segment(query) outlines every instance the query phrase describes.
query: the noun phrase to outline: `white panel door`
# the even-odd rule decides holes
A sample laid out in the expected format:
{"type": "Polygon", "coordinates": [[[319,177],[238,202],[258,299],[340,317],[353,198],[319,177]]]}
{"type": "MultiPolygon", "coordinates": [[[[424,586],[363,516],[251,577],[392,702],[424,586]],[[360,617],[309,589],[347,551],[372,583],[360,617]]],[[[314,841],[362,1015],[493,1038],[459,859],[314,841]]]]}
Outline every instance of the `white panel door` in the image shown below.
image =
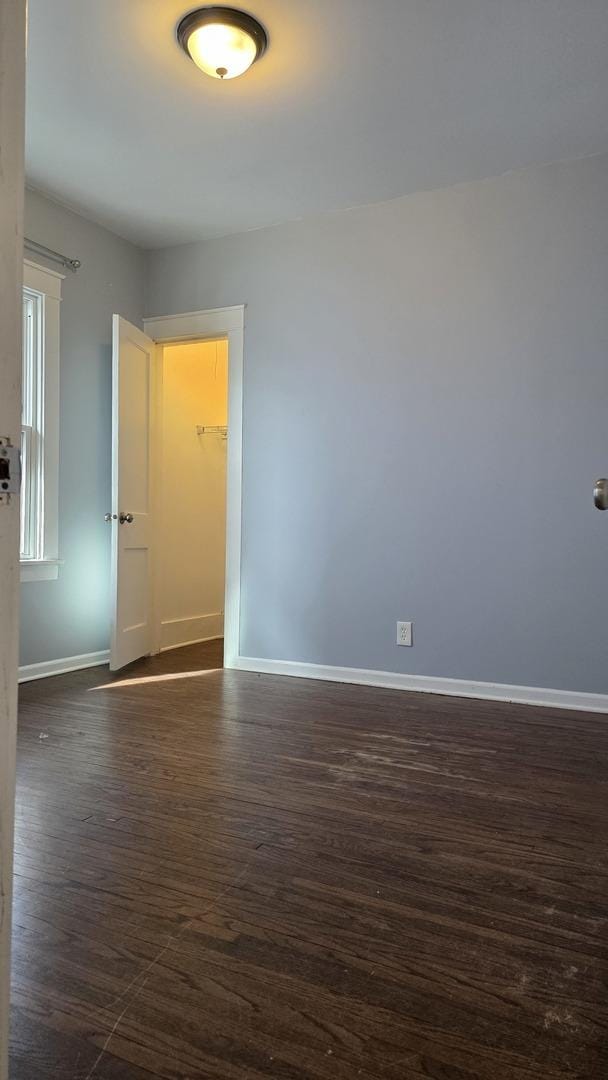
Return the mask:
{"type": "Polygon", "coordinates": [[[18,492],[6,493],[14,484],[14,462],[7,477],[8,440],[13,447],[20,447],[22,280],[23,258],[22,235],[24,106],[25,92],[25,0],[0,0],[0,387],[0,437],[3,443],[3,465],[0,471],[0,876],[0,1080],[6,1080],[8,1069],[9,961],[13,848],[13,820],[18,653],[19,530],[20,509],[18,492]]]}
{"type": "Polygon", "coordinates": [[[118,315],[113,316],[112,547],[112,598],[113,610],[110,657],[110,669],[116,670],[153,650],[152,580],[152,430],[155,374],[155,343],[118,315]]]}

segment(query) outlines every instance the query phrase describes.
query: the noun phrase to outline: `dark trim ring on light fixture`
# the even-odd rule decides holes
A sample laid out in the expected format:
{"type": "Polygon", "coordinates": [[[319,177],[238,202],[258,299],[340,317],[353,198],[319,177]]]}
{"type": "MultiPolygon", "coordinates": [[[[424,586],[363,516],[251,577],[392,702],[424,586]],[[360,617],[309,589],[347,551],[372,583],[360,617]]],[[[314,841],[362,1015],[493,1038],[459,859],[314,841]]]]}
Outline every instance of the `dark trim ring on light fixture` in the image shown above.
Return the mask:
{"type": "Polygon", "coordinates": [[[187,56],[191,59],[188,47],[188,40],[193,31],[210,23],[218,23],[235,27],[249,34],[253,40],[256,47],[256,53],[254,63],[264,54],[268,45],[268,36],[265,29],[254,17],[243,11],[229,7],[217,6],[211,6],[194,10],[184,16],[177,26],[176,31],[177,40],[187,56]]]}

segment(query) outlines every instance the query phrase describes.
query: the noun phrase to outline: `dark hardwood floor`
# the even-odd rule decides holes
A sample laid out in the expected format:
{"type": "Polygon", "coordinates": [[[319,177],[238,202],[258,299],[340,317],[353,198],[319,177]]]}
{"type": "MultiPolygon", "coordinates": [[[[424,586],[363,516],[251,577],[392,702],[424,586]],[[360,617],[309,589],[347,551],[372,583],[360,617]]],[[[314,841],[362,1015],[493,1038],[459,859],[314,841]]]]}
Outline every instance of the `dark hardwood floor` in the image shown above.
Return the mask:
{"type": "Polygon", "coordinates": [[[218,644],[177,651],[137,665],[115,680],[102,668],[24,685],[21,692],[11,1080],[199,1080],[335,1080],[604,1080],[608,1075],[608,799],[608,717],[220,671],[218,644]]]}

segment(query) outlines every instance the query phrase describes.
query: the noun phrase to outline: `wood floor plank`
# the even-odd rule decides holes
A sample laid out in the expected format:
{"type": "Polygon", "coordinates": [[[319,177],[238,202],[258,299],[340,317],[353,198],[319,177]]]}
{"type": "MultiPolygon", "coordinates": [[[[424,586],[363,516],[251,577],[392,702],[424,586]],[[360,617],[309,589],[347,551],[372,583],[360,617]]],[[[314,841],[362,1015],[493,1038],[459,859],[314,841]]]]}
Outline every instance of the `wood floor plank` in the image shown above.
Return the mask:
{"type": "Polygon", "coordinates": [[[608,726],[601,716],[222,671],[221,644],[213,642],[141,661],[116,678],[99,668],[25,685],[21,694],[14,915],[12,1080],[259,1080],[422,1080],[604,1080],[608,1073],[608,853],[605,842],[608,819],[608,726]]]}

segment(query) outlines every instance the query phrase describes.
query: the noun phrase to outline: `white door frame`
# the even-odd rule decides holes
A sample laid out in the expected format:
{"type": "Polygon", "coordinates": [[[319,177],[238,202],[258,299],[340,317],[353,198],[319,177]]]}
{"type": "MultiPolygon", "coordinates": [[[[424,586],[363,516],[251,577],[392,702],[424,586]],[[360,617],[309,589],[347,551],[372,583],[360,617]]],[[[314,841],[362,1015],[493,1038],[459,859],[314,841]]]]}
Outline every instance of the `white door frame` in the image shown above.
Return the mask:
{"type": "MultiPolygon", "coordinates": [[[[224,667],[235,668],[240,651],[242,496],[242,434],[243,412],[244,305],[230,307],[144,319],[144,332],[159,345],[226,338],[228,342],[228,433],[227,456],[226,531],[226,565],[224,629],[224,667]]],[[[157,358],[158,376],[159,396],[162,392],[161,366],[162,357],[157,358]]],[[[156,442],[160,441],[160,400],[156,426],[156,442]]],[[[159,457],[157,453],[155,466],[156,476],[160,480],[159,457]]],[[[160,620],[156,606],[156,622],[160,620]]],[[[155,585],[154,593],[158,596],[158,589],[155,585]]],[[[156,568],[160,560],[155,560],[156,568]]]]}

